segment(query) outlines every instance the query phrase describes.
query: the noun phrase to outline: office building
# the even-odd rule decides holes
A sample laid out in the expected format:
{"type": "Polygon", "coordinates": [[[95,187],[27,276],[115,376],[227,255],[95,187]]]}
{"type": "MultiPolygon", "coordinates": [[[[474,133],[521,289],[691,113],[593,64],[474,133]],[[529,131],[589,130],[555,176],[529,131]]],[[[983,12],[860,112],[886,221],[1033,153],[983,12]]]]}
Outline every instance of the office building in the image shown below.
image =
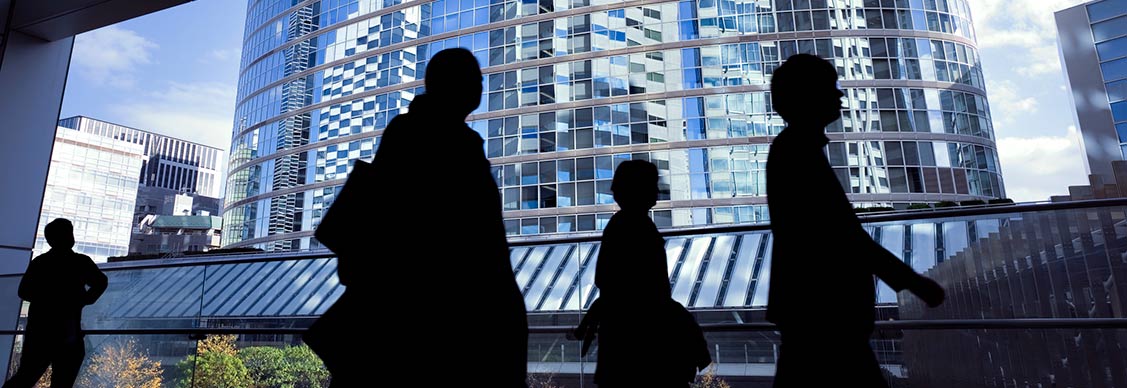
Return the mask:
{"type": "Polygon", "coordinates": [[[75,116],[59,120],[59,126],[127,142],[142,145],[144,152],[144,159],[139,179],[143,186],[162,188],[214,198],[220,197],[221,175],[218,171],[222,169],[224,150],[148,131],[128,127],[83,116],[75,116]]]}
{"type": "MultiPolygon", "coordinates": [[[[844,118],[830,127],[829,159],[847,192],[858,206],[906,207],[910,204],[1005,197],[969,7],[965,0],[891,1],[654,1],[637,4],[595,0],[490,1],[482,0],[315,2],[296,4],[251,0],[248,8],[225,206],[224,246],[281,249],[317,248],[311,234],[342,185],[353,160],[372,158],[386,124],[422,92],[427,59],[442,48],[463,47],[474,51],[485,75],[482,103],[467,121],[482,137],[501,191],[509,235],[530,235],[600,230],[615,209],[609,185],[616,164],[629,159],[654,161],[661,173],[661,199],[651,214],[660,228],[767,221],[764,170],[769,143],[785,124],[770,108],[769,80],[772,70],[793,54],[811,52],[836,64],[846,96],[844,118]]],[[[419,144],[419,158],[440,157],[419,144]]],[[[458,224],[456,206],[442,224],[458,224]]],[[[441,180],[442,171],[418,171],[441,180]]]]}
{"type": "Polygon", "coordinates": [[[1100,0],[1085,3],[1059,11],[1055,15],[1064,69],[1068,83],[1085,154],[1085,165],[1089,174],[1099,176],[1102,180],[1111,181],[1114,176],[1111,165],[1113,160],[1123,160],[1127,152],[1127,0],[1100,0]]]}
{"type": "Polygon", "coordinates": [[[138,182],[143,156],[143,146],[110,138],[59,127],[57,131],[54,148],[51,154],[51,160],[33,255],[38,255],[50,249],[43,235],[43,228],[51,221],[57,218],[67,218],[74,224],[75,251],[89,256],[96,262],[104,262],[108,257],[124,255],[128,252],[133,210],[138,190],[138,182]]]}

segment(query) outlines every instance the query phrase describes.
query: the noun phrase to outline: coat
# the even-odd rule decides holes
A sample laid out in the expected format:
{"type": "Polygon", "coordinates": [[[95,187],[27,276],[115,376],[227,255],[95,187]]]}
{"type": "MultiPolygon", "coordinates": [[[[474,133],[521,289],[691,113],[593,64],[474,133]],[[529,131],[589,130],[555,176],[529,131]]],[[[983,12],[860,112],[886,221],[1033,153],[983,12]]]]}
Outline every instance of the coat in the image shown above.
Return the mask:
{"type": "MultiPolygon", "coordinates": [[[[320,242],[338,254],[338,276],[346,288],[344,295],[306,334],[316,352],[329,353],[364,342],[354,337],[370,331],[380,351],[398,362],[379,364],[342,360],[338,370],[353,370],[364,376],[386,376],[385,381],[401,376],[430,376],[443,348],[454,346],[467,357],[442,361],[444,374],[493,387],[524,387],[527,364],[527,323],[524,303],[510,264],[498,189],[483,151],[483,139],[460,119],[420,94],[411,104],[409,112],[395,117],[384,132],[371,166],[353,170],[364,174],[362,183],[351,177],[315,233],[320,242]],[[361,319],[374,312],[380,318],[374,322],[361,319]],[[337,339],[326,338],[343,331],[337,339]]],[[[325,360],[335,379],[338,374],[325,360]]]]}
{"type": "Polygon", "coordinates": [[[824,149],[829,140],[821,131],[788,127],[775,138],[770,148],[766,170],[766,186],[773,241],[767,319],[783,328],[822,324],[827,318],[834,321],[833,327],[860,332],[871,332],[875,313],[875,275],[897,291],[905,288],[918,278],[917,274],[897,257],[874,241],[862,227],[827,159],[824,149]]]}

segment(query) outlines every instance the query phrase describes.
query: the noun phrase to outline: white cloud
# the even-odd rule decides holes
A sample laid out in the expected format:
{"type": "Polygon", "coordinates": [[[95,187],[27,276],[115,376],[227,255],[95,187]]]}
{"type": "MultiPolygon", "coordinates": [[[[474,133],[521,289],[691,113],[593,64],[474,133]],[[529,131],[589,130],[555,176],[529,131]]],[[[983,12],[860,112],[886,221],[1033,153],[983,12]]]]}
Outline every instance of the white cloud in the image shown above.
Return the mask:
{"type": "Polygon", "coordinates": [[[1055,136],[1044,136],[1028,138],[1016,137],[1002,137],[997,140],[998,150],[1008,197],[1018,202],[1043,201],[1054,195],[1064,195],[1068,193],[1068,186],[1086,184],[1086,175],[1082,160],[1083,154],[1078,142],[1078,134],[1075,126],[1069,126],[1063,135],[1055,136]]]}
{"type": "Polygon", "coordinates": [[[995,82],[990,82],[989,91],[989,101],[991,105],[991,111],[995,127],[999,130],[1004,131],[1008,126],[1012,125],[1019,116],[1026,113],[1033,112],[1038,108],[1038,101],[1032,97],[1023,97],[1018,91],[1020,87],[1009,81],[1005,80],[995,82]]]}
{"type": "Polygon", "coordinates": [[[208,64],[218,62],[227,62],[239,60],[241,53],[240,49],[237,47],[224,49],[216,49],[209,52],[202,56],[198,60],[199,62],[208,64]]]}
{"type": "Polygon", "coordinates": [[[99,85],[105,84],[130,88],[136,81],[132,73],[138,66],[153,63],[151,52],[159,47],[156,43],[130,30],[113,25],[78,35],[73,49],[72,63],[82,76],[99,85]]]}
{"type": "Polygon", "coordinates": [[[136,98],[131,98],[110,108],[114,116],[119,118],[122,124],[144,129],[223,149],[229,148],[236,90],[235,86],[217,82],[193,83],[168,82],[163,88],[157,88],[136,98]]]}
{"type": "Polygon", "coordinates": [[[1006,47],[1021,48],[1016,52],[1017,58],[1010,58],[1010,62],[1015,64],[1013,69],[1007,69],[1025,77],[1033,77],[1061,72],[1060,68],[1054,12],[1083,2],[1083,0],[1063,0],[1057,1],[1035,0],[978,0],[969,2],[974,20],[979,48],[986,49],[1006,47]]]}

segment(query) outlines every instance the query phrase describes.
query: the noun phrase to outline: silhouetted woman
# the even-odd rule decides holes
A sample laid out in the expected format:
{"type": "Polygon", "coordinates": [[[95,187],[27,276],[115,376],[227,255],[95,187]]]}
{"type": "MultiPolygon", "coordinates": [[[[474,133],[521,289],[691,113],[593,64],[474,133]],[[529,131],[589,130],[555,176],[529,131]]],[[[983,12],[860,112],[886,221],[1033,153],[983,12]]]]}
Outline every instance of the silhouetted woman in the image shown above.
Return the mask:
{"type": "Polygon", "coordinates": [[[599,299],[594,302],[577,331],[588,343],[597,331],[598,357],[595,379],[600,388],[633,387],[686,387],[694,378],[698,368],[705,368],[710,362],[708,351],[699,327],[683,306],[672,299],[663,239],[647,212],[656,204],[658,189],[658,174],[656,166],[646,161],[635,160],[622,163],[616,170],[611,189],[621,210],[613,216],[604,230],[596,268],[595,283],[599,290],[599,299]]]}

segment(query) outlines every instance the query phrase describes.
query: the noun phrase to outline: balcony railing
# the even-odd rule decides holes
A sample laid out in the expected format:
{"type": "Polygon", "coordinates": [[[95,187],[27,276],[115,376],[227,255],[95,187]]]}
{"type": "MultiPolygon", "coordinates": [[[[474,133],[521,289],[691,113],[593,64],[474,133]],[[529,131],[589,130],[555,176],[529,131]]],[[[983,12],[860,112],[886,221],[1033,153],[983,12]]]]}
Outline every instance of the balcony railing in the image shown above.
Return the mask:
{"type": "MultiPolygon", "coordinates": [[[[860,217],[871,236],[918,271],[936,279],[948,290],[948,302],[936,309],[926,309],[912,297],[901,298],[884,285],[878,286],[873,347],[895,386],[1127,386],[1127,361],[1121,349],[1127,315],[1127,285],[1117,284],[1127,277],[1127,199],[1040,204],[1025,204],[866,215],[860,217]]],[[[167,366],[193,353],[190,336],[234,334],[241,348],[252,344],[299,345],[299,334],[344,292],[335,277],[336,262],[330,251],[261,253],[103,264],[111,286],[100,302],[86,308],[84,327],[90,330],[91,351],[122,338],[136,338],[167,366]]],[[[735,225],[665,230],[672,292],[704,326],[718,368],[714,371],[736,387],[769,386],[778,339],[773,326],[763,321],[771,258],[769,225],[735,225]]],[[[597,293],[592,281],[599,248],[598,235],[512,238],[511,265],[525,299],[531,325],[530,370],[551,375],[563,386],[579,386],[593,369],[593,357],[579,358],[579,344],[564,337],[597,293]]],[[[15,290],[19,275],[0,276],[0,288],[15,290]]],[[[819,219],[809,219],[812,239],[819,233],[819,219]]],[[[438,313],[447,301],[430,302],[438,313]]],[[[425,270],[411,276],[425,280],[425,270]]]]}
{"type": "MultiPolygon", "coordinates": [[[[228,327],[221,328],[86,329],[87,361],[82,370],[79,386],[109,387],[146,382],[164,387],[276,386],[282,382],[309,387],[326,387],[330,377],[320,360],[305,347],[300,338],[305,329],[228,327]],[[216,372],[218,365],[235,371],[216,372]]],[[[882,370],[891,387],[939,387],[952,385],[920,383],[912,375],[914,369],[903,363],[904,359],[932,356],[918,349],[898,346],[897,342],[914,332],[956,336],[1013,336],[1038,338],[1052,336],[1082,336],[1099,333],[1127,334],[1127,318],[1054,319],[1006,319],[907,321],[877,321],[872,343],[880,358],[882,370]]],[[[706,375],[723,381],[733,388],[770,387],[778,354],[779,341],[774,325],[767,323],[702,324],[714,363],[697,379],[702,382],[706,375]]],[[[579,355],[580,343],[567,337],[573,326],[534,326],[530,328],[529,367],[530,388],[595,387],[592,380],[598,355],[598,346],[586,357],[579,355]]],[[[963,386],[1014,386],[1010,382],[991,379],[968,366],[984,363],[1000,355],[985,353],[968,353],[948,368],[964,366],[963,372],[944,377],[963,386]]],[[[1024,344],[1023,350],[1044,353],[1053,349],[1052,343],[1030,341],[1024,344]]],[[[22,335],[22,330],[1,330],[0,335],[22,335]]],[[[17,340],[14,360],[21,353],[22,341],[17,340]]],[[[442,381],[419,382],[429,386],[442,386],[442,381]]],[[[436,371],[441,371],[443,359],[433,361],[436,371]]],[[[457,362],[458,355],[445,354],[449,362],[457,362]]],[[[933,359],[932,363],[952,360],[933,359]]],[[[1089,357],[1111,356],[1094,354],[1089,357]]]]}

